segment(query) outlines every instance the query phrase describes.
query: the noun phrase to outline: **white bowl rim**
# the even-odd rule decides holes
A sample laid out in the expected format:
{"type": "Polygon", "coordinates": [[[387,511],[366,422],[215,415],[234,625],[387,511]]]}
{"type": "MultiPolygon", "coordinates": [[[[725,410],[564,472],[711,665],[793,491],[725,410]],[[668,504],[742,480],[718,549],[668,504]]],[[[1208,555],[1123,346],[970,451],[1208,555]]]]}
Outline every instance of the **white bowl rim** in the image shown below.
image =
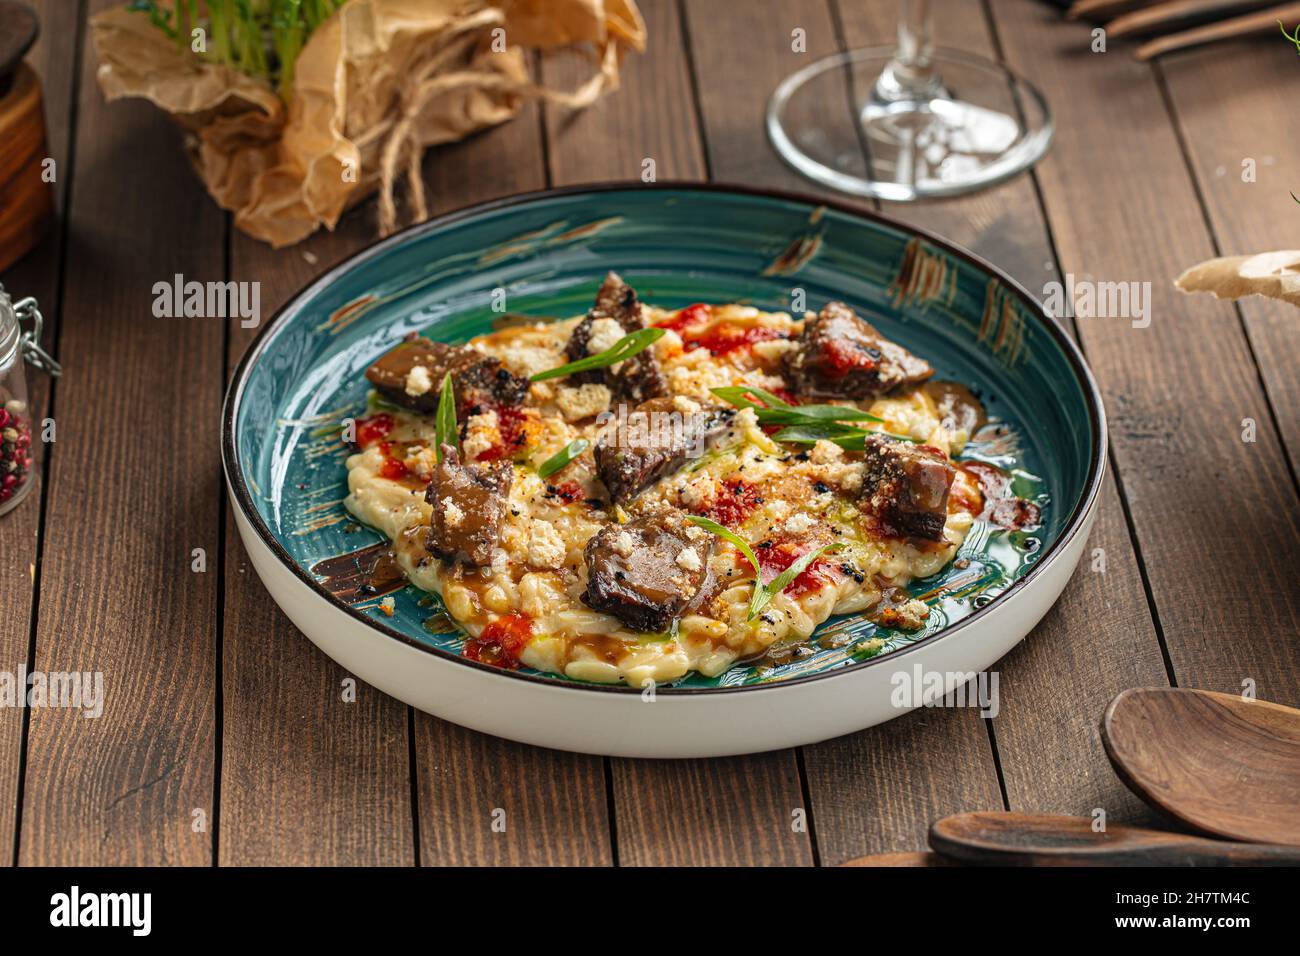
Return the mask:
{"type": "Polygon", "coordinates": [[[1108,451],[1107,422],[1099,387],[1079,348],[1058,319],[1037,302],[1019,282],[977,254],[926,230],[833,199],[727,183],[666,180],[648,184],[638,180],[567,186],[515,194],[464,207],[403,229],[338,261],[288,299],[259,332],[238,363],[224,396],[222,416],[222,466],[232,501],[276,559],[337,610],[356,619],[388,637],[445,660],[491,673],[504,679],[536,682],[551,688],[600,693],[641,694],[640,688],[523,673],[477,662],[420,641],[339,601],[297,563],[269,530],[255,506],[240,465],[234,434],[239,405],[248,378],[277,329],[288,322],[305,302],[345,272],[417,236],[486,213],[543,200],[607,192],[660,190],[666,192],[694,191],[735,195],[822,207],[916,237],[998,279],[1044,327],[1061,348],[1085,395],[1093,450],[1085,487],[1062,532],[1025,574],[987,604],[961,620],[887,654],[821,672],[768,683],[712,687],[657,687],[656,694],[679,696],[718,695],[777,690],[782,687],[844,677],[883,662],[896,662],[905,654],[952,635],[981,618],[995,606],[1005,605],[1036,580],[1082,529],[1100,494],[1108,451]]]}

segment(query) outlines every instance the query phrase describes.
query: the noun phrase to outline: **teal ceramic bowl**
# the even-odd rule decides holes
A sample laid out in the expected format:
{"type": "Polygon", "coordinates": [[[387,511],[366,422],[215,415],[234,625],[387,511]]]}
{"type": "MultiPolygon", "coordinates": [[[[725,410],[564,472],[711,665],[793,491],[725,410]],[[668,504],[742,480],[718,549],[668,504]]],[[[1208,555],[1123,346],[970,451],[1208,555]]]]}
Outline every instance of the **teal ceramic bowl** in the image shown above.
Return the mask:
{"type": "Polygon", "coordinates": [[[529,742],[592,752],[671,756],[742,752],[806,742],[889,719],[988,667],[1029,631],[1060,593],[1082,550],[1105,467],[1105,421],[1097,389],[1077,349],[1056,321],[999,270],[943,240],[876,216],[804,198],[716,186],[635,184],[551,191],[506,199],[456,212],[405,231],[332,268],[280,310],[245,356],[231,384],[224,407],[223,461],[238,525],[255,567],[275,598],[304,633],[352,672],[409,703],[462,724],[529,742]],[[456,344],[490,329],[504,307],[513,315],[565,317],[584,313],[607,270],[620,272],[648,302],[671,309],[695,302],[745,302],[771,310],[817,309],[830,298],[845,300],[889,337],[930,360],[938,377],[972,387],[1002,429],[997,440],[974,443],[964,456],[1015,467],[1016,492],[1042,505],[1042,523],[1032,532],[1008,532],[978,521],[958,556],[967,560],[912,587],[933,606],[927,628],[917,635],[882,630],[860,616],[831,619],[814,635],[812,656],[779,666],[738,666],[716,678],[690,677],[650,694],[657,707],[641,708],[645,693],[530,671],[505,671],[464,659],[462,634],[441,626],[437,600],[411,587],[396,593],[391,617],[372,600],[338,598],[318,570],[324,562],[381,542],[379,533],[357,525],[344,510],[346,451],[337,438],[337,423],[366,409],[365,367],[409,330],[456,344]],[[900,703],[893,686],[918,669],[943,676],[900,703]],[[758,723],[743,733],[725,725],[748,711],[758,723]],[[716,711],[725,726],[700,732],[701,714],[716,711]],[[790,720],[777,726],[774,717],[790,708],[790,720]]]}

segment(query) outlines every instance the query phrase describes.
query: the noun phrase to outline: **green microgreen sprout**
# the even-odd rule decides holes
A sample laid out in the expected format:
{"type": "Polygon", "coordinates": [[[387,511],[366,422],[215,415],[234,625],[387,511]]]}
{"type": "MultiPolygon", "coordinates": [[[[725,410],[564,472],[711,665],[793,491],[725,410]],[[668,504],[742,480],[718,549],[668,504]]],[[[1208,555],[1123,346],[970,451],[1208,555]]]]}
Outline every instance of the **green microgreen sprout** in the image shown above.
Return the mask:
{"type": "Polygon", "coordinates": [[[538,469],[538,475],[542,478],[547,478],[561,470],[590,447],[590,441],[585,438],[576,438],[553,456],[546,460],[538,469]]]}
{"type": "Polygon", "coordinates": [[[762,581],[762,571],[761,564],[749,544],[737,535],[712,519],[700,516],[687,516],[692,523],[733,544],[748,561],[754,570],[755,578],[754,591],[746,621],[752,621],[759,616],[770,601],[789,586],[793,581],[825,553],[839,549],[843,546],[841,542],[833,542],[804,554],[766,585],[762,581]]]}
{"type": "Polygon", "coordinates": [[[665,329],[652,327],[638,330],[622,337],[610,348],[598,353],[553,369],[548,370],[532,375],[529,381],[538,382],[611,366],[634,356],[650,346],[666,333],[665,329]]]}
{"type": "Polygon", "coordinates": [[[446,373],[443,378],[440,397],[435,416],[435,433],[437,459],[440,464],[444,460],[443,444],[459,449],[455,399],[451,373],[446,373]]]}

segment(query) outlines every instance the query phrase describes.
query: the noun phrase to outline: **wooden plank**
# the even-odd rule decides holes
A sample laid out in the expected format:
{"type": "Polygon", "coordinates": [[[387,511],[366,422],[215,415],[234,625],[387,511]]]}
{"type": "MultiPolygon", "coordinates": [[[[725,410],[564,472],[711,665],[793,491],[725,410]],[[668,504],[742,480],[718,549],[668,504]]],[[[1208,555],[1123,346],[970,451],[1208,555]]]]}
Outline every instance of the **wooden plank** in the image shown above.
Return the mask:
{"type": "MultiPolygon", "coordinates": [[[[75,30],[46,30],[25,59],[42,79],[49,156],[55,160],[55,191],[56,217],[44,241],[0,278],[13,298],[36,296],[45,318],[43,347],[55,353],[60,302],[59,277],[63,240],[62,217],[71,178],[68,160],[72,140],[71,119],[77,34],[75,30]]],[[[18,662],[29,662],[35,582],[40,544],[38,538],[41,513],[41,473],[45,462],[38,459],[26,502],[0,520],[0,534],[5,544],[0,550],[0,584],[6,594],[4,615],[0,615],[0,652],[7,668],[16,668],[18,662]]],[[[18,790],[23,739],[24,714],[20,709],[7,708],[0,712],[0,847],[0,866],[14,862],[7,848],[13,846],[20,795],[18,790]]],[[[51,409],[50,378],[29,368],[28,403],[33,422],[40,423],[51,409]]],[[[53,21],[52,4],[47,0],[31,4],[43,24],[53,21]]],[[[47,461],[51,449],[47,446],[40,452],[47,461]]]]}
{"type": "Polygon", "coordinates": [[[82,48],[67,272],[60,349],[70,372],[59,382],[59,443],[51,464],[35,663],[40,670],[103,673],[105,708],[97,720],[71,708],[31,710],[19,860],[25,864],[193,865],[210,863],[214,759],[215,629],[220,471],[217,449],[223,331],[219,320],[154,318],[152,287],[178,273],[203,281],[222,277],[223,216],[204,194],[182,154],[176,130],[152,107],[143,102],[106,106],[95,81],[96,59],[87,40],[82,48]],[[208,573],[191,571],[195,547],[208,554],[208,573]],[[210,824],[196,832],[196,809],[210,824]]]}
{"type": "MultiPolygon", "coordinates": [[[[1289,560],[1300,532],[1300,508],[1256,367],[1237,318],[1209,297],[1182,297],[1170,282],[1184,267],[1214,254],[1204,217],[1151,66],[1134,63],[1121,51],[1091,55],[1087,26],[1061,22],[1030,0],[1011,0],[996,7],[996,24],[1008,57],[1043,90],[1056,113],[1057,143],[1038,175],[1063,268],[1081,278],[1151,282],[1150,326],[1136,329],[1128,319],[1081,319],[1078,329],[1109,406],[1113,449],[1177,683],[1235,694],[1253,680],[1260,696],[1291,705],[1300,700],[1300,648],[1293,638],[1300,624],[1300,592],[1294,586],[1289,560]],[[1257,441],[1244,442],[1242,420],[1257,421],[1257,441]]],[[[1243,156],[1257,149],[1255,126],[1248,139],[1236,143],[1243,156]]],[[[1257,117],[1261,126],[1275,121],[1270,114],[1257,117]]]]}
{"type": "MultiPolygon", "coordinates": [[[[1107,477],[1086,556],[1056,607],[999,665],[1000,710],[993,724],[1004,789],[1011,809],[1084,815],[1101,806],[1112,820],[1149,823],[1152,815],[1111,772],[1096,729],[1101,713],[1116,693],[1130,686],[1159,686],[1168,680],[1114,477],[1107,477]],[[1071,674],[1071,693],[1061,694],[1061,674],[1071,674]],[[1094,555],[1099,549],[1102,556],[1104,572],[1094,571],[1094,555]]],[[[988,190],[942,203],[887,204],[886,213],[954,240],[990,260],[1041,298],[1047,281],[1060,281],[1046,225],[1030,175],[988,190]]],[[[983,13],[960,0],[937,0],[934,11],[937,44],[989,56],[997,56],[983,13]]],[[[887,43],[897,15],[893,8],[843,3],[837,3],[848,48],[887,43]]]]}
{"type": "MultiPolygon", "coordinates": [[[[792,827],[792,813],[803,806],[796,752],[788,750],[759,756],[709,761],[661,761],[618,759],[611,760],[619,864],[624,865],[750,865],[805,864],[812,861],[806,827],[792,827]]],[[[640,179],[645,159],[653,159],[658,179],[704,179],[706,171],[679,8],[673,0],[643,2],[650,42],[645,56],[627,59],[625,81],[619,93],[575,117],[549,107],[545,113],[551,176],[556,185],[611,179],[640,179]]],[[[573,57],[556,58],[543,63],[543,77],[548,83],[568,87],[578,82],[585,67],[573,57]]],[[[700,82],[712,83],[712,73],[704,72],[700,82]]]]}
{"type": "MultiPolygon", "coordinates": [[[[600,758],[545,750],[483,735],[417,712],[415,719],[421,860],[424,865],[601,865],[613,860],[607,810],[605,766],[600,758]]],[[[433,152],[425,166],[431,205],[439,212],[502,195],[540,189],[546,185],[538,109],[529,104],[514,122],[464,143],[433,152]]]]}
{"type": "MultiPolygon", "coordinates": [[[[830,866],[874,851],[922,849],[931,817],[958,809],[1000,807],[1001,799],[986,730],[974,712],[934,710],[902,718],[883,726],[804,749],[804,761],[820,863],[830,866]]],[[[698,0],[687,6],[693,57],[699,73],[703,120],[714,178],[815,194],[818,187],[788,171],[766,140],[763,123],[767,94],[788,74],[840,48],[830,12],[812,4],[798,10],[776,0],[735,5],[716,0],[698,0]],[[792,30],[805,30],[806,53],[792,50],[792,30]]],[[[828,111],[848,109],[847,93],[844,100],[823,105],[828,111]]]]}
{"type": "MultiPolygon", "coordinates": [[[[314,647],[279,610],[257,578],[228,511],[226,523],[223,633],[219,858],[220,865],[411,865],[415,860],[407,706],[358,681],[353,700],[344,701],[343,682],[350,675],[314,647]]],[[[259,283],[263,321],[324,269],[374,240],[374,204],[364,204],[345,216],[334,233],[321,231],[296,246],[278,251],[237,231],[231,235],[230,279],[259,283]]],[[[233,368],[259,329],[244,329],[236,317],[229,324],[228,364],[233,368]]]]}
{"type": "MultiPolygon", "coordinates": [[[[1300,157],[1294,149],[1300,138],[1300,121],[1287,98],[1288,88],[1277,79],[1296,67],[1294,47],[1278,36],[1215,46],[1162,59],[1156,67],[1165,76],[1194,175],[1222,254],[1233,255],[1296,247],[1295,223],[1300,215],[1300,206],[1293,205],[1291,191],[1300,196],[1300,157]],[[1224,98],[1227,90],[1234,91],[1231,104],[1224,98]]],[[[1300,471],[1300,381],[1294,370],[1300,366],[1300,339],[1294,306],[1250,298],[1239,305],[1250,341],[1294,472],[1300,471]]]]}

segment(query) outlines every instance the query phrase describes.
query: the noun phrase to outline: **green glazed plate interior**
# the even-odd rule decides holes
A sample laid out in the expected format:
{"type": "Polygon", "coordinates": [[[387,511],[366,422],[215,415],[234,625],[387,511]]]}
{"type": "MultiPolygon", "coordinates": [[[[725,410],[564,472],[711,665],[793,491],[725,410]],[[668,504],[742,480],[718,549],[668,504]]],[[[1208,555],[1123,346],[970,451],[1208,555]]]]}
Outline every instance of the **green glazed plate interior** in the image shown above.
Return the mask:
{"type": "MultiPolygon", "coordinates": [[[[536,194],[467,210],[404,232],[333,269],[282,309],[244,360],[227,401],[226,468],[258,531],[305,579],[326,594],[312,568],[323,560],[381,542],[380,534],[355,522],[344,509],[346,448],[339,442],[338,423],[366,411],[365,367],[409,331],[455,344],[487,331],[507,313],[544,318],[585,313],[605,272],[615,269],[650,303],[671,309],[697,302],[745,302],[768,310],[818,309],[831,298],[847,301],[886,335],[932,362],[938,378],[961,382],[975,391],[1004,433],[1000,439],[971,444],[963,456],[1008,466],[1007,448],[1017,447],[1014,491],[1042,505],[1042,524],[1033,532],[1007,532],[978,520],[958,555],[969,562],[911,586],[933,608],[925,631],[911,635],[877,627],[857,614],[830,619],[813,636],[810,656],[779,664],[738,665],[715,679],[690,674],[675,686],[699,688],[753,685],[855,666],[931,636],[1004,596],[1050,553],[1081,511],[1097,475],[1099,425],[1090,380],[1062,333],[1014,284],[967,254],[894,224],[798,199],[718,188],[638,185],[536,194]]],[[[393,616],[382,614],[375,598],[340,605],[392,636],[439,654],[461,655],[463,635],[447,626],[436,599],[410,586],[396,594],[393,616]]],[[[575,685],[580,681],[525,670],[519,672],[575,685]]]]}

